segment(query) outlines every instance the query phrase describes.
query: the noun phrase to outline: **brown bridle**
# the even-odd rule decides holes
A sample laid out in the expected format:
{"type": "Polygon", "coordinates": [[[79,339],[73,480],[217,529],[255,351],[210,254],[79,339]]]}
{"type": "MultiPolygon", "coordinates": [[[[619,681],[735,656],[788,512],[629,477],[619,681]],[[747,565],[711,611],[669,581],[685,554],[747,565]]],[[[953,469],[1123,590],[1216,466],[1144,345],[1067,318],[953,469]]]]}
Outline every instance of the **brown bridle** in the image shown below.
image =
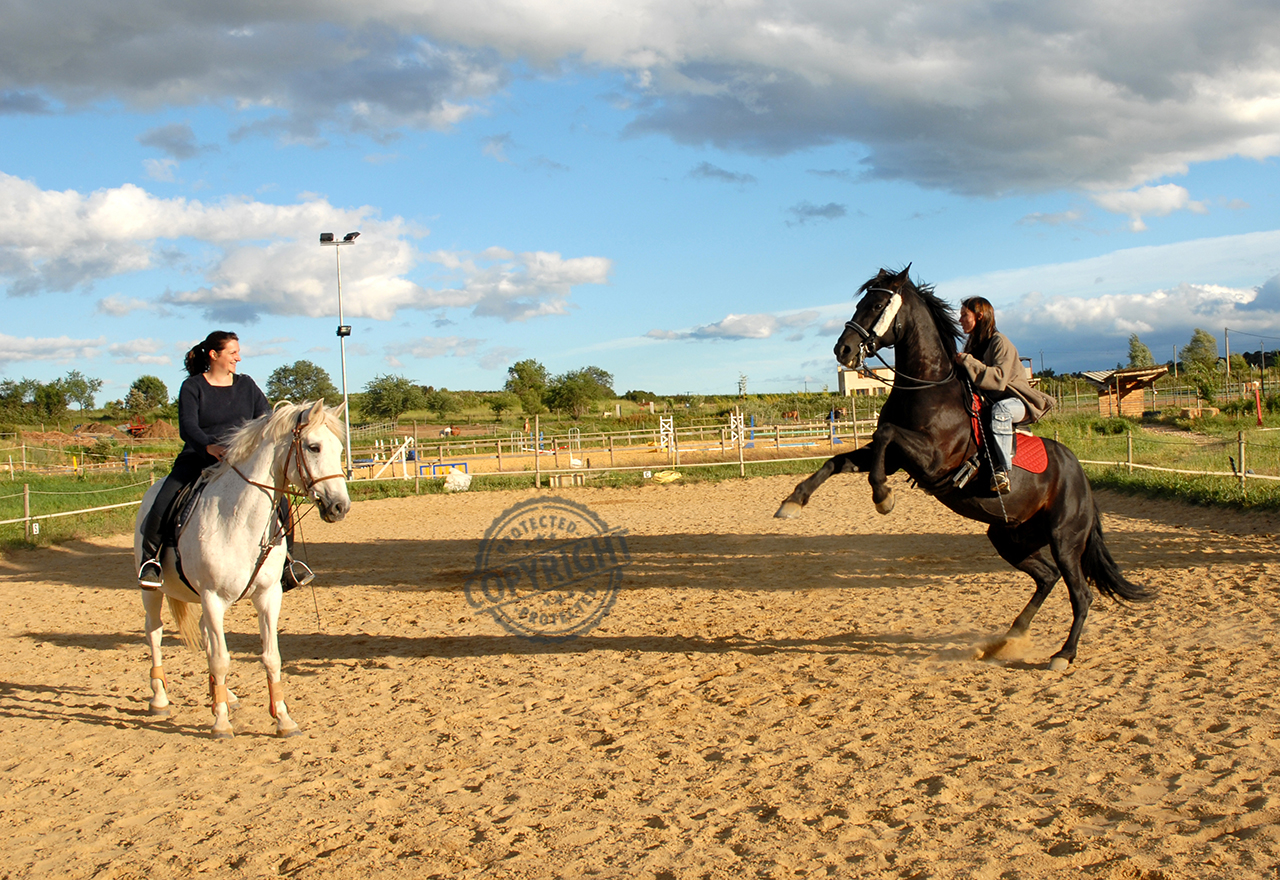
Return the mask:
{"type": "Polygon", "coordinates": [[[300,417],[292,432],[293,438],[286,456],[282,474],[284,486],[267,485],[250,479],[233,464],[230,468],[248,484],[270,491],[278,495],[287,494],[308,495],[318,483],[337,478],[345,478],[345,474],[341,472],[320,477],[315,477],[303,453],[302,446],[302,434],[310,423],[302,421],[300,417]],[[303,485],[300,492],[294,493],[288,491],[289,487],[288,471],[291,461],[296,457],[298,469],[303,479],[303,485]]]}

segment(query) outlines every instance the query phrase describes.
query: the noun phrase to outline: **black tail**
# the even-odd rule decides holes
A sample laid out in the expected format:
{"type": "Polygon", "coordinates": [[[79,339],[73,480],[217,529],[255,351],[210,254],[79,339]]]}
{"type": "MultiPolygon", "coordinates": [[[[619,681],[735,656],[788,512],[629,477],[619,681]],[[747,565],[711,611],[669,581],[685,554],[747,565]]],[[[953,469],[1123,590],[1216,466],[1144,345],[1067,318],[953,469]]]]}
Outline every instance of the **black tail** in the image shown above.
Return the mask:
{"type": "Polygon", "coordinates": [[[1087,579],[1103,594],[1111,598],[1124,601],[1147,601],[1155,598],[1157,592],[1151,588],[1134,584],[1126,579],[1115,562],[1104,542],[1100,517],[1095,504],[1093,525],[1085,549],[1082,561],[1082,569],[1087,579]]]}

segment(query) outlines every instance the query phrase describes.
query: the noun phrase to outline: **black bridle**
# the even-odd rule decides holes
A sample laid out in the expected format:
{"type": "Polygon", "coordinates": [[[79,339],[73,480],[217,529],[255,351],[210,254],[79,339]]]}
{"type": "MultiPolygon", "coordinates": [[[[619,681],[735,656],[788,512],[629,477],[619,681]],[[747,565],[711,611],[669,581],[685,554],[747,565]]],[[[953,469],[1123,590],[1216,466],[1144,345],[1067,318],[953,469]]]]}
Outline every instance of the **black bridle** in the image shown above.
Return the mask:
{"type": "MultiPolygon", "coordinates": [[[[922,390],[947,384],[957,376],[952,364],[947,376],[940,380],[929,380],[911,376],[901,372],[887,363],[879,352],[880,344],[879,334],[864,328],[851,318],[845,325],[846,331],[853,330],[861,339],[859,345],[860,359],[864,364],[868,357],[874,355],[894,377],[894,382],[889,382],[876,375],[874,370],[870,371],[871,376],[886,385],[904,390],[922,390]],[[908,385],[898,385],[899,378],[915,384],[908,385]]],[[[882,292],[901,297],[901,293],[887,288],[867,288],[866,293],[882,292]]],[[[900,330],[899,312],[894,318],[896,331],[900,330]]]]}

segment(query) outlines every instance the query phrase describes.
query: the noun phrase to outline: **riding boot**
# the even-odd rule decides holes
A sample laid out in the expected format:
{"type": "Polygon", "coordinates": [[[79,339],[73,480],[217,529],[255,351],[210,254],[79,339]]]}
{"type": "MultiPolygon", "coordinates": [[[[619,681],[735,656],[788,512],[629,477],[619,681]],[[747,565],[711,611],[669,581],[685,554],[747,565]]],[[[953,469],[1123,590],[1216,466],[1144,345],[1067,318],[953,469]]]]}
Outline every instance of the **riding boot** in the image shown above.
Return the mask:
{"type": "Polygon", "coordinates": [[[282,574],[282,591],[287,592],[299,586],[309,585],[314,580],[315,575],[306,563],[294,557],[294,532],[290,501],[286,495],[281,500],[279,511],[281,520],[285,533],[286,550],[287,554],[286,561],[282,574]]]}

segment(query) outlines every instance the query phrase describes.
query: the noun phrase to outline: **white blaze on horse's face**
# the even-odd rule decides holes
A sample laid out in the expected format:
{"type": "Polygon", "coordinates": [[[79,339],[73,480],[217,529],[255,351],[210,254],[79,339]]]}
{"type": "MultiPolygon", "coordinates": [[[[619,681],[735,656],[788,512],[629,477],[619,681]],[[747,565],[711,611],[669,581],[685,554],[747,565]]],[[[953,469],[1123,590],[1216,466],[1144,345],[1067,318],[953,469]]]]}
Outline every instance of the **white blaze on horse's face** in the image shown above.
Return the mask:
{"type": "Polygon", "coordinates": [[[880,317],[869,331],[877,340],[883,339],[888,330],[893,326],[893,322],[902,306],[902,298],[899,293],[894,292],[880,317]]]}
{"type": "Polygon", "coordinates": [[[316,502],[321,516],[327,522],[337,522],[344,518],[351,505],[342,468],[342,442],[329,426],[324,414],[323,401],[319,401],[307,417],[307,422],[311,427],[302,432],[300,447],[301,456],[305,459],[296,466],[297,473],[289,475],[295,484],[303,487],[316,502]]]}

